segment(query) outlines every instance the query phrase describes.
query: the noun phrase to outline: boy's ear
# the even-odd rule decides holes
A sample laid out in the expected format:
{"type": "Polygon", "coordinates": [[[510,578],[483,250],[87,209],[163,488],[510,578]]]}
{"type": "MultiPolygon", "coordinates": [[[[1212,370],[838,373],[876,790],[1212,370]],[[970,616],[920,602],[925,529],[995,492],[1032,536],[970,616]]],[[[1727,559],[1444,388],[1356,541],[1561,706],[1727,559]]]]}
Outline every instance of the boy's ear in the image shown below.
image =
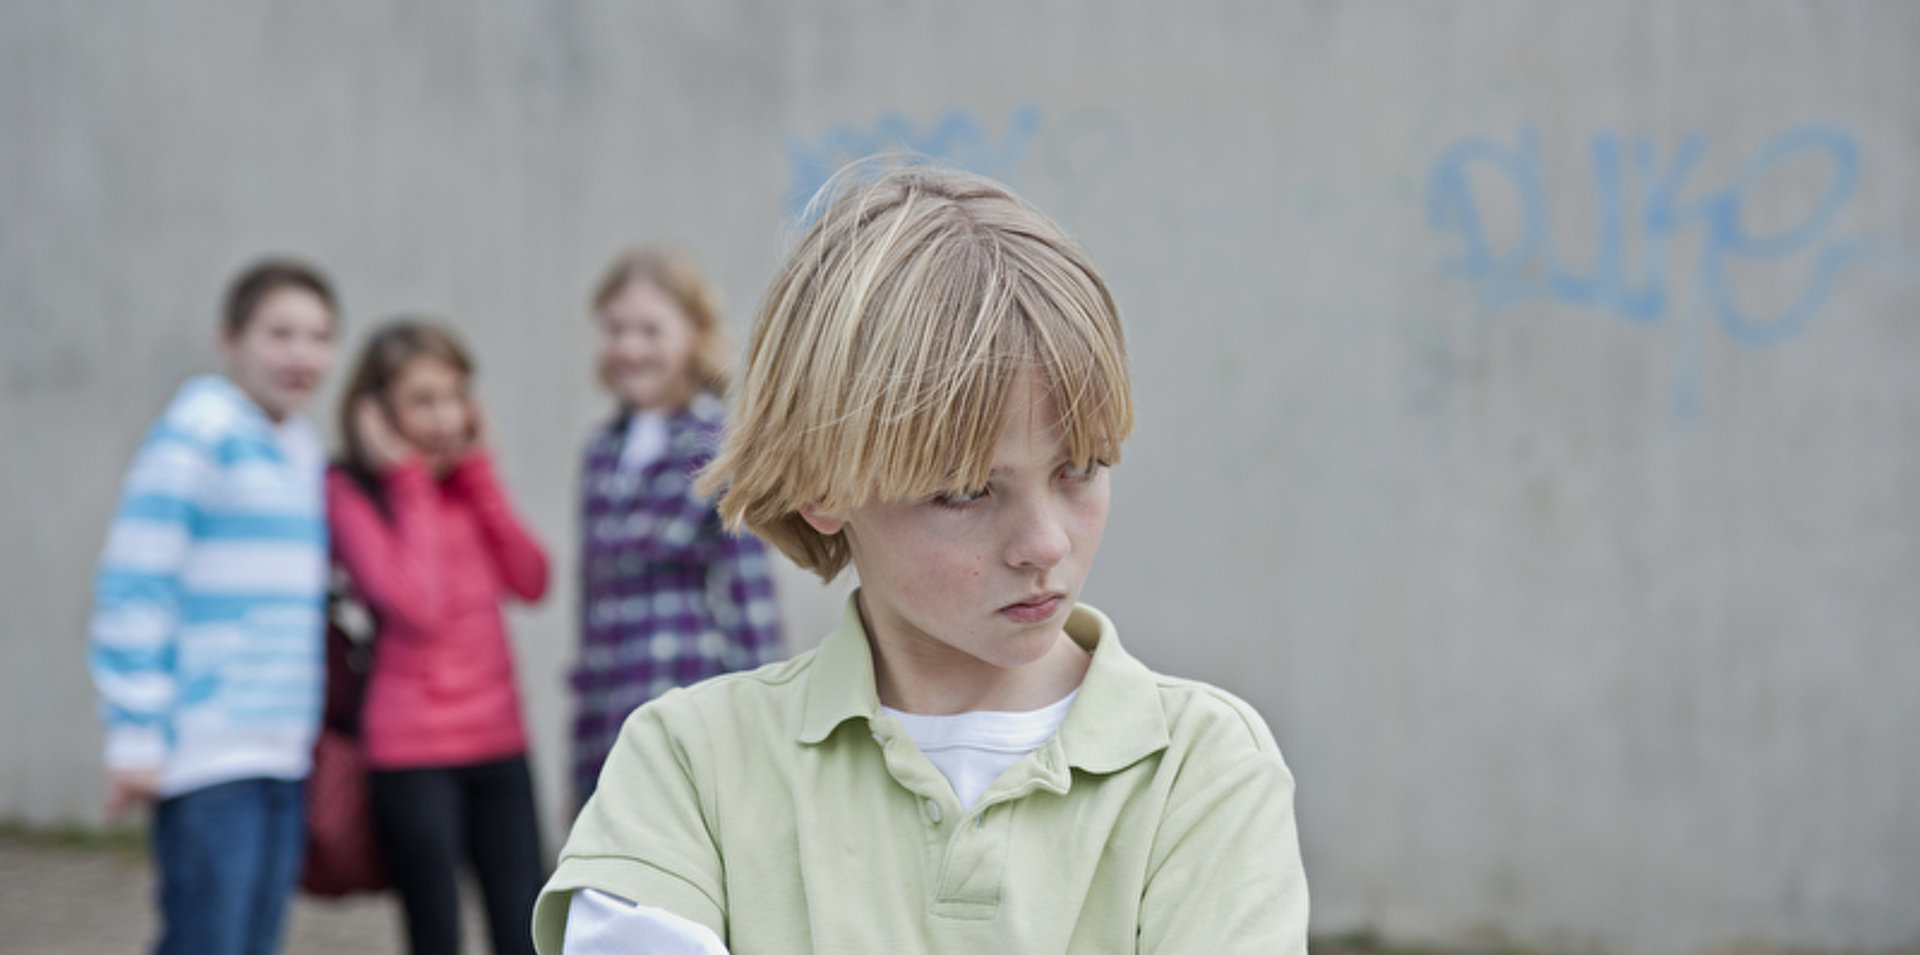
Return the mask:
{"type": "Polygon", "coordinates": [[[814,505],[810,504],[801,507],[799,512],[803,519],[817,532],[824,536],[832,536],[838,533],[844,526],[846,522],[843,517],[823,513],[814,505]]]}
{"type": "Polygon", "coordinates": [[[213,338],[217,353],[224,362],[232,362],[238,346],[237,338],[225,328],[224,323],[219,327],[215,329],[213,338]]]}

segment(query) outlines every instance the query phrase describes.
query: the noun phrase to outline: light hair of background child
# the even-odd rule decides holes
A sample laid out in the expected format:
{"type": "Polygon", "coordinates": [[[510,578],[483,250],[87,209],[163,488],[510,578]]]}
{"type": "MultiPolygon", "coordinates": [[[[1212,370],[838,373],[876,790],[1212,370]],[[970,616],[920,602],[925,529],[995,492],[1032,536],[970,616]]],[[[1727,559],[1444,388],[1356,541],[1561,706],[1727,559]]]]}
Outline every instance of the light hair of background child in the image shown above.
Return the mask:
{"type": "MultiPolygon", "coordinates": [[[[667,245],[640,244],[623,251],[609,264],[596,284],[591,303],[596,316],[634,282],[648,282],[674,302],[691,323],[696,339],[689,371],[696,389],[724,395],[728,387],[731,344],[721,318],[719,297],[688,255],[667,245]]],[[[609,368],[604,360],[598,370],[602,385],[612,390],[609,368]]]]}

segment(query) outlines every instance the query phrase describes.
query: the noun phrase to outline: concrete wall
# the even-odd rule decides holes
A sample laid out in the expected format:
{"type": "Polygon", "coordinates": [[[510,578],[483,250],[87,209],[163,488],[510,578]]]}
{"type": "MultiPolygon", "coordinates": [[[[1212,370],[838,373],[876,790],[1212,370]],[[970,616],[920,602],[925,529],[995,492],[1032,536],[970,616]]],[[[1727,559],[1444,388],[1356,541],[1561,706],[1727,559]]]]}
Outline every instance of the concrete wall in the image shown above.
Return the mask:
{"type": "MultiPolygon", "coordinates": [[[[1670,952],[1738,941],[1872,949],[1920,941],[1920,747],[1920,503],[1920,180],[1920,7],[1899,3],[987,3],[633,3],[79,4],[32,1],[0,5],[0,532],[0,814],[45,823],[95,819],[101,773],[82,654],[90,569],[122,468],[139,432],[183,376],[213,367],[209,330],[221,284],[264,250],[311,255],[337,274],[353,339],[381,315],[422,309],[449,316],[477,349],[510,484],[558,555],[567,587],[514,622],[549,805],[556,807],[571,626],[572,478],[581,437],[608,406],[589,383],[588,283],[614,248],[639,237],[676,237],[712,269],[741,324],[780,254],[780,217],[844,157],[901,144],[1007,179],[1081,238],[1109,275],[1131,324],[1140,415],[1090,599],[1115,614],[1134,650],[1160,668],[1221,682],[1266,712],[1294,766],[1318,931],[1670,952]]],[[[789,573],[783,597],[804,646],[833,615],[840,596],[789,573]]]]}

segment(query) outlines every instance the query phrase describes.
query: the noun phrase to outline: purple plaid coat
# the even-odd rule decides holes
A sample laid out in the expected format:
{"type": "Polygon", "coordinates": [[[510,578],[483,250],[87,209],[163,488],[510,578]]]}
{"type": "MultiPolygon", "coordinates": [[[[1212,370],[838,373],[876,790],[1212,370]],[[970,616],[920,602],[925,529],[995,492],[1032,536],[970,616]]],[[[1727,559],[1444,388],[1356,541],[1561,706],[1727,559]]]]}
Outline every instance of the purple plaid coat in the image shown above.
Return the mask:
{"type": "Polygon", "coordinates": [[[725,411],[717,397],[703,393],[682,413],[668,421],[667,449],[652,463],[624,474],[619,462],[629,423],[625,412],[595,432],[587,448],[582,478],[581,648],[571,679],[577,704],[574,726],[573,774],[577,798],[585,801],[626,717],[638,706],[674,687],[779,659],[781,652],[780,620],[765,547],[756,537],[725,533],[711,501],[692,490],[692,476],[713,457],[725,411]]]}

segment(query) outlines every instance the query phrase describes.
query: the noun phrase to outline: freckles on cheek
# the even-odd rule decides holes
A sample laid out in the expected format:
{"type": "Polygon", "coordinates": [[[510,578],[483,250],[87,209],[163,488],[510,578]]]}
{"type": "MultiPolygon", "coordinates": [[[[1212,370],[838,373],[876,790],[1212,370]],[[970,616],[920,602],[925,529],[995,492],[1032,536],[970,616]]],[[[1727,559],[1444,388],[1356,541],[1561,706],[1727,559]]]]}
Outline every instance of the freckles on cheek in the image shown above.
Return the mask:
{"type": "Polygon", "coordinates": [[[987,560],[985,554],[970,553],[953,560],[949,567],[954,579],[977,580],[984,576],[987,568],[987,560]]]}

